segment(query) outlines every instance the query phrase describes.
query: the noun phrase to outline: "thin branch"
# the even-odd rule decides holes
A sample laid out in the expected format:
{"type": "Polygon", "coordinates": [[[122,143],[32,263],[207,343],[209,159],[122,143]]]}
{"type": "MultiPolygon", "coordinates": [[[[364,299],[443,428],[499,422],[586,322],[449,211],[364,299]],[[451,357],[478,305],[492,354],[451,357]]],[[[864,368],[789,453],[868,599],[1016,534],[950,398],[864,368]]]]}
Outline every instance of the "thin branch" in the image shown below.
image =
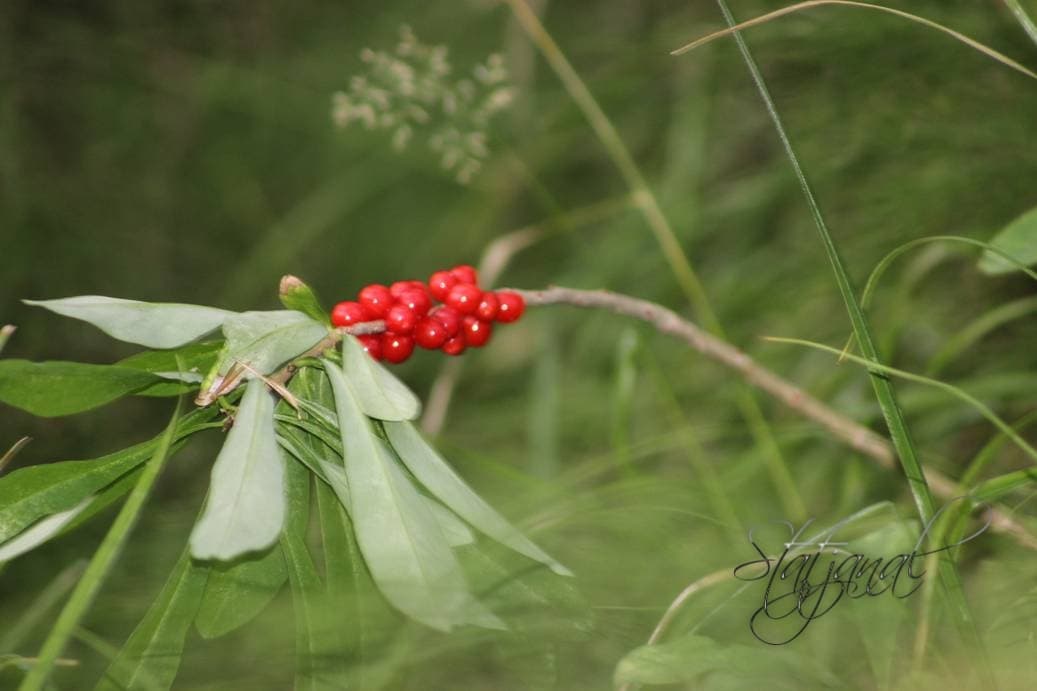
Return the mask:
{"type": "MultiPolygon", "coordinates": [[[[894,452],[890,444],[878,434],[834,410],[808,393],[756,362],[747,354],[660,305],[628,296],[603,290],[594,291],[552,287],[541,291],[518,290],[529,306],[564,305],[595,309],[604,309],[648,323],[661,333],[678,338],[705,356],[739,373],[748,383],[769,394],[797,413],[819,424],[838,439],[888,469],[896,468],[894,452]]],[[[1010,535],[1026,547],[1037,550],[1037,539],[1001,509],[991,507],[984,513],[993,528],[1010,535]]],[[[932,469],[925,469],[925,476],[934,492],[945,499],[957,497],[964,493],[954,480],[932,469]]]]}

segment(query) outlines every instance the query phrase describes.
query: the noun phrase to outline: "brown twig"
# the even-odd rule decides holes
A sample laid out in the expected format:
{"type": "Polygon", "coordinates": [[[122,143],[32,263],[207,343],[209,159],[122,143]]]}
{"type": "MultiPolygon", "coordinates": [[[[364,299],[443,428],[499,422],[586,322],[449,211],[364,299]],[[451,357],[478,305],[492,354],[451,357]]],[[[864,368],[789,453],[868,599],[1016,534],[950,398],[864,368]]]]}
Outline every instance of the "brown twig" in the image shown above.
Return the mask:
{"type": "MultiPolygon", "coordinates": [[[[559,287],[539,291],[517,290],[530,306],[565,305],[587,308],[604,309],[649,323],[659,332],[680,339],[702,354],[739,373],[747,382],[772,396],[799,414],[819,424],[835,437],[889,470],[897,467],[891,444],[876,433],[834,410],[802,389],[755,362],[749,355],[682,318],[672,311],[655,303],[604,290],[581,290],[559,287]]],[[[1024,546],[1037,550],[1037,539],[1000,508],[990,507],[985,512],[985,518],[990,520],[992,528],[1010,535],[1024,546]]],[[[954,480],[931,468],[924,472],[933,492],[946,499],[955,498],[964,493],[954,480]]]]}

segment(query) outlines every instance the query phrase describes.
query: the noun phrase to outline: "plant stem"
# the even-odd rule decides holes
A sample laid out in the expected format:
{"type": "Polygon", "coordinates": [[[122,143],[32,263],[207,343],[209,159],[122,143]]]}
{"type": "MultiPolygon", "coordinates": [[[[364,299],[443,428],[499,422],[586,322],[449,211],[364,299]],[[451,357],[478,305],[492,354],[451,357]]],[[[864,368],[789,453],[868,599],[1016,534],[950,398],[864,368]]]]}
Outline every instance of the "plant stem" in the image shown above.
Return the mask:
{"type": "MultiPolygon", "coordinates": [[[[516,19],[553,69],[567,92],[589,123],[609,157],[628,186],[632,199],[655,237],[670,268],[699,318],[709,331],[724,338],[724,330],[708,298],[704,286],[684,253],[677,236],[640,170],[611,122],[585,84],[568,61],[562,51],[525,0],[506,0],[516,19]]],[[[769,473],[789,518],[801,521],[806,515],[806,510],[789,469],[772,434],[763,412],[750,389],[741,389],[737,399],[740,412],[748,424],[754,440],[761,449],[769,473]]]]}
{"type": "MultiPolygon", "coordinates": [[[[761,73],[741,33],[736,31],[732,35],[768,112],[813,218],[847,310],[860,351],[865,359],[878,363],[879,359],[867,320],[857,298],[844,264],[826,224],[817,201],[761,73]]],[[[897,401],[892,383],[886,376],[873,372],[870,378],[923,525],[928,525],[936,510],[936,504],[927,482],[905,419],[897,401]]],[[[939,572],[948,603],[952,606],[954,619],[962,637],[975,646],[981,657],[980,674],[986,688],[995,688],[994,677],[964,594],[959,574],[951,557],[945,553],[941,555],[939,572]]],[[[729,27],[735,27],[737,23],[724,0],[716,0],[729,27]]]]}
{"type": "Polygon", "coordinates": [[[19,691],[40,691],[44,686],[55,662],[76,630],[81,619],[85,615],[119,555],[159,474],[167,459],[179,417],[179,403],[152,457],[144,468],[139,479],[103,540],[91,559],[83,575],[44,642],[38,655],[38,659],[19,687],[19,691]]]}
{"type": "Polygon", "coordinates": [[[1018,0],[1003,0],[1032,41],[1037,45],[1037,25],[1021,5],[1018,0]]]}

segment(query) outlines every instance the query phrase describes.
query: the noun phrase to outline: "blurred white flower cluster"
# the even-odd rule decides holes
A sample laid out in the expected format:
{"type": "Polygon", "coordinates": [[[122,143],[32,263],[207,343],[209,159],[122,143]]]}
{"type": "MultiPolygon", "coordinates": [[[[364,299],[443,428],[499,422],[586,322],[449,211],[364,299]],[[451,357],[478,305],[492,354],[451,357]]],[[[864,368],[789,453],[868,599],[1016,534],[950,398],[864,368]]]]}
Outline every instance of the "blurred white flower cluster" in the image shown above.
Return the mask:
{"type": "Polygon", "coordinates": [[[332,119],[341,128],[356,122],[362,123],[367,129],[389,131],[394,149],[403,150],[416,135],[425,137],[429,146],[439,157],[443,168],[453,173],[461,184],[469,183],[488,156],[487,132],[490,119],[511,104],[515,94],[501,56],[494,54],[473,68],[470,77],[452,81],[447,47],[423,45],[408,26],[400,29],[400,40],[393,53],[364,49],[359,56],[367,66],[366,74],[352,77],[348,91],[338,91],[333,96],[332,119]]]}

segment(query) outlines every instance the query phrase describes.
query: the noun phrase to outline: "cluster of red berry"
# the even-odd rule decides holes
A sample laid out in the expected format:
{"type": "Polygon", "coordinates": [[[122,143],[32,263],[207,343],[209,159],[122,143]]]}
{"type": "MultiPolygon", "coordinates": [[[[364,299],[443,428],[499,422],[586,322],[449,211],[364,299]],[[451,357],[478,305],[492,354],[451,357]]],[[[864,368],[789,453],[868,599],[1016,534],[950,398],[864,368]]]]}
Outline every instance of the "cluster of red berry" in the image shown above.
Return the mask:
{"type": "Polygon", "coordinates": [[[346,326],[377,320],[384,320],[386,330],[382,334],[357,336],[361,344],[374,359],[400,363],[409,358],[416,345],[429,350],[439,349],[448,355],[458,356],[469,347],[482,347],[492,336],[493,322],[513,322],[522,315],[526,304],[520,294],[508,291],[484,291],[479,287],[476,270],[467,264],[445,271],[436,271],[426,284],[415,280],[399,281],[387,287],[380,284],[369,284],[359,292],[357,300],[340,302],[332,310],[331,319],[334,326],[346,326]]]}

